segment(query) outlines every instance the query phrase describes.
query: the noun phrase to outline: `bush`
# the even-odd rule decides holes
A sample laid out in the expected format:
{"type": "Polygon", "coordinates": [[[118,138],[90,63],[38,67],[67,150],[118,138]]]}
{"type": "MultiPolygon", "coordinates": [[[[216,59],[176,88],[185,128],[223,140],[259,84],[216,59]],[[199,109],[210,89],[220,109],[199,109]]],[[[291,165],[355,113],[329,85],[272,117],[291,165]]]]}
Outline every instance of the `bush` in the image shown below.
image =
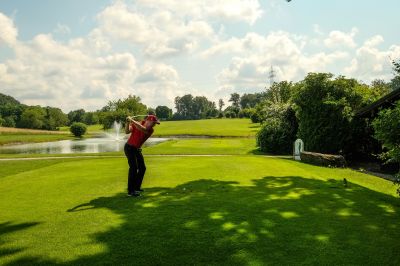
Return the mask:
{"type": "Polygon", "coordinates": [[[365,102],[366,97],[369,92],[360,84],[356,80],[340,77],[333,79],[333,75],[328,73],[310,73],[303,81],[299,83],[293,97],[293,101],[295,104],[296,113],[299,123],[299,130],[298,135],[304,142],[307,150],[318,152],[335,154],[345,150],[346,146],[354,146],[350,143],[358,140],[351,137],[353,129],[352,121],[354,116],[354,112],[360,108],[365,102]]]}
{"type": "Polygon", "coordinates": [[[261,150],[261,151],[276,154],[291,154],[292,150],[293,143],[296,138],[297,127],[297,123],[294,111],[290,106],[284,105],[282,106],[279,112],[270,117],[266,119],[257,135],[257,144],[261,150]]]}
{"type": "Polygon", "coordinates": [[[5,120],[0,116],[0,126],[2,126],[4,124],[5,120]]]}
{"type": "Polygon", "coordinates": [[[70,131],[74,136],[79,137],[80,137],[86,133],[87,127],[84,123],[78,122],[74,122],[70,127],[70,131]]]}
{"type": "MultiPolygon", "coordinates": [[[[386,150],[386,153],[381,154],[381,158],[385,159],[389,162],[394,163],[400,163],[400,106],[400,101],[397,101],[395,107],[392,109],[385,109],[380,112],[377,117],[372,123],[373,127],[375,131],[375,138],[382,142],[383,146],[386,150]]],[[[400,171],[397,175],[398,181],[400,177],[400,171]]],[[[397,191],[400,196],[400,187],[397,191]]]]}

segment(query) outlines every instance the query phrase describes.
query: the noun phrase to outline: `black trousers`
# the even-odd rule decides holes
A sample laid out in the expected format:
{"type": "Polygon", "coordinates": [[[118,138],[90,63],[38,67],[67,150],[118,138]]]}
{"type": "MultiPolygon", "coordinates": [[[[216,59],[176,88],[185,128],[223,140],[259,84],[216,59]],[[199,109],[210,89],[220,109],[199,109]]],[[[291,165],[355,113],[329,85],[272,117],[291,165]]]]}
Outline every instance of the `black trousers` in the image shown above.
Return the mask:
{"type": "Polygon", "coordinates": [[[128,160],[129,167],[128,178],[128,193],[132,193],[135,191],[139,191],[141,187],[146,168],[141,150],[134,147],[126,143],[124,147],[124,151],[126,156],[128,160]]]}

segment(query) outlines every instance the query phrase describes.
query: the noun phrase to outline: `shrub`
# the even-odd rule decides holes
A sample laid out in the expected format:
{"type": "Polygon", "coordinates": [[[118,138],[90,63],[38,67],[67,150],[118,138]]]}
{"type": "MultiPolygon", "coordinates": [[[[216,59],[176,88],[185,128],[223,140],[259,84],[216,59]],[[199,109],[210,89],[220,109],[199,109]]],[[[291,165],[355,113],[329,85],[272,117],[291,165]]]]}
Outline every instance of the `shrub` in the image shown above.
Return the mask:
{"type": "Polygon", "coordinates": [[[0,116],[0,126],[2,126],[4,124],[5,120],[0,116]]]}
{"type": "Polygon", "coordinates": [[[87,127],[84,123],[78,122],[74,122],[70,127],[70,131],[74,136],[79,137],[80,137],[86,133],[87,127]]]}
{"type": "Polygon", "coordinates": [[[296,138],[297,128],[297,123],[294,111],[290,106],[286,105],[282,105],[278,108],[274,108],[279,111],[266,119],[257,135],[257,144],[261,150],[261,151],[276,154],[290,154],[292,151],[293,142],[294,142],[296,138]]]}

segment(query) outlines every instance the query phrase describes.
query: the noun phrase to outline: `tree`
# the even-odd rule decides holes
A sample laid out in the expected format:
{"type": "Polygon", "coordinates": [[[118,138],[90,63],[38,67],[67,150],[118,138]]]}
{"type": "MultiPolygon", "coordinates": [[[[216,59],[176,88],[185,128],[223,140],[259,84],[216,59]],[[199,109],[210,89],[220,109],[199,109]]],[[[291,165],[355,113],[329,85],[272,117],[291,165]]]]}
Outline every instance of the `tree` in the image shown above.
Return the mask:
{"type": "Polygon", "coordinates": [[[380,79],[376,79],[371,82],[371,86],[372,92],[373,93],[377,95],[376,97],[379,98],[387,94],[391,91],[391,84],[384,81],[385,80],[380,79]]]}
{"type": "Polygon", "coordinates": [[[219,111],[221,114],[222,110],[222,109],[225,104],[223,100],[224,99],[219,99],[218,105],[219,107],[219,111]]]}
{"type": "Polygon", "coordinates": [[[225,113],[227,118],[236,118],[238,115],[240,111],[239,107],[229,106],[224,110],[224,114],[225,113]]]}
{"type": "Polygon", "coordinates": [[[74,122],[83,122],[85,113],[85,110],[83,109],[76,109],[78,110],[70,111],[68,114],[69,123],[72,124],[74,122]]]}
{"type": "Polygon", "coordinates": [[[210,117],[215,117],[217,114],[217,110],[214,102],[209,101],[206,97],[202,96],[198,96],[194,97],[190,94],[179,97],[175,97],[175,107],[177,111],[174,115],[174,119],[198,119],[210,117]]]}
{"type": "Polygon", "coordinates": [[[86,125],[94,125],[99,123],[99,119],[98,114],[97,112],[87,112],[84,114],[83,121],[86,125]]]}
{"type": "Polygon", "coordinates": [[[293,82],[282,81],[278,83],[274,82],[272,85],[267,91],[265,96],[266,100],[267,100],[273,103],[287,103],[290,99],[294,89],[293,82]]]}
{"type": "Polygon", "coordinates": [[[298,137],[304,140],[306,150],[325,153],[337,153],[345,150],[347,146],[353,146],[349,144],[355,140],[352,137],[353,122],[354,112],[364,105],[363,96],[357,88],[359,85],[357,81],[353,79],[347,79],[341,76],[333,80],[333,75],[329,73],[309,73],[303,81],[298,84],[293,97],[293,101],[295,104],[296,115],[299,123],[298,137]]]}
{"type": "Polygon", "coordinates": [[[109,101],[107,105],[103,107],[99,113],[99,121],[103,126],[104,130],[105,129],[111,128],[115,120],[124,123],[128,115],[139,115],[147,113],[147,106],[141,103],[140,97],[130,95],[125,99],[121,99],[114,101],[109,101]]]}
{"type": "MultiPolygon", "coordinates": [[[[387,151],[380,155],[382,158],[387,159],[387,161],[399,164],[400,162],[400,105],[400,101],[397,101],[393,109],[385,109],[379,112],[378,116],[373,122],[373,127],[375,131],[375,136],[383,145],[383,146],[387,151]]],[[[400,184],[400,171],[397,175],[397,183],[400,184]]],[[[400,196],[400,187],[397,191],[400,196]]]]}
{"type": "Polygon", "coordinates": [[[395,75],[393,79],[392,79],[390,83],[392,88],[392,90],[399,89],[400,89],[400,60],[395,61],[395,60],[392,61],[394,74],[395,75]]]}
{"type": "Polygon", "coordinates": [[[259,103],[260,103],[263,98],[263,94],[259,93],[256,93],[252,94],[245,94],[240,97],[240,105],[242,109],[249,108],[253,108],[259,103]]]}
{"type": "Polygon", "coordinates": [[[232,102],[232,106],[236,108],[240,108],[239,104],[240,100],[240,95],[238,93],[234,93],[232,94],[231,95],[231,96],[229,100],[229,102],[232,102]]]}
{"type": "Polygon", "coordinates": [[[171,118],[172,116],[172,109],[171,109],[166,106],[157,106],[155,110],[155,112],[158,118],[167,120],[171,118]]]}
{"type": "Polygon", "coordinates": [[[46,113],[45,113],[44,109],[39,106],[30,106],[25,109],[21,116],[20,123],[20,127],[25,128],[38,129],[42,129],[44,125],[44,122],[46,113]]]}
{"type": "Polygon", "coordinates": [[[76,137],[80,137],[82,136],[86,133],[87,127],[84,123],[78,122],[74,122],[70,127],[70,132],[76,137]]]}
{"type": "Polygon", "coordinates": [[[49,107],[50,106],[43,108],[46,114],[45,115],[43,123],[43,129],[51,130],[55,130],[59,128],[60,126],[64,126],[68,124],[68,119],[67,115],[62,112],[61,109],[57,108],[49,107]]]}

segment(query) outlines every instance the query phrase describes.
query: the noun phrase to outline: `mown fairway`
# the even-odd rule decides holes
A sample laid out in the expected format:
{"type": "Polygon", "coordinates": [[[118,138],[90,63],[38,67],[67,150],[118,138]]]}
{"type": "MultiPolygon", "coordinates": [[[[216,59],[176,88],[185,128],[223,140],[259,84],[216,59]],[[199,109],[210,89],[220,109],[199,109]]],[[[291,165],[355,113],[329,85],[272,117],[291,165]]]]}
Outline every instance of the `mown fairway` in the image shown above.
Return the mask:
{"type": "Polygon", "coordinates": [[[390,182],[346,169],[331,169],[312,166],[280,158],[250,155],[236,156],[201,157],[155,156],[148,155],[146,159],[148,171],[144,181],[144,195],[140,198],[129,198],[125,196],[127,164],[124,158],[82,159],[63,159],[32,161],[0,161],[0,265],[105,265],[261,265],[304,264],[327,265],[351,264],[366,265],[400,265],[399,247],[399,199],[394,196],[395,188],[390,182]],[[350,182],[349,187],[345,188],[342,182],[344,177],[350,182]]]}
{"type": "Polygon", "coordinates": [[[221,136],[244,137],[255,136],[261,125],[252,123],[249,119],[208,119],[206,120],[197,120],[175,121],[162,121],[160,125],[156,126],[155,131],[155,136],[172,136],[177,135],[208,136],[212,136],[216,137],[221,136]]]}

